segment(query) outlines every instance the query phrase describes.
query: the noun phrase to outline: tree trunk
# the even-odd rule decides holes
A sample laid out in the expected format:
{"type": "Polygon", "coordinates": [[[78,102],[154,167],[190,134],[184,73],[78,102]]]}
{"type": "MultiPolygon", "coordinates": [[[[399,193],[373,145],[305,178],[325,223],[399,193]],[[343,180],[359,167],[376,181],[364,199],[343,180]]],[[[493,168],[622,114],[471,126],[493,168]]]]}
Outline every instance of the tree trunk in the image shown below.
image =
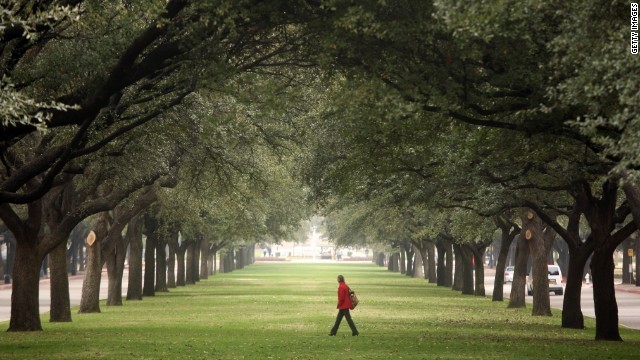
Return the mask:
{"type": "Polygon", "coordinates": [[[469,295],[474,295],[474,279],[473,254],[467,245],[461,245],[462,269],[462,279],[463,277],[462,286],[462,294],[469,295]]]}
{"type": "Polygon", "coordinates": [[[177,250],[176,254],[177,260],[177,265],[176,286],[186,286],[186,269],[185,256],[186,248],[187,247],[183,248],[182,247],[177,250]]]}
{"type": "Polygon", "coordinates": [[[95,242],[91,245],[87,244],[87,268],[85,277],[83,284],[79,313],[97,313],[101,312],[99,304],[100,286],[102,273],[101,246],[101,242],[108,233],[108,213],[104,212],[98,214],[95,229],[95,242]]]}
{"type": "Polygon", "coordinates": [[[167,281],[167,268],[166,251],[166,247],[165,242],[158,239],[156,246],[156,277],[155,292],[168,292],[167,281]]]}
{"type": "Polygon", "coordinates": [[[192,267],[191,271],[192,271],[194,283],[200,281],[199,271],[200,259],[200,250],[201,244],[204,240],[203,241],[202,236],[200,236],[194,245],[193,251],[193,255],[194,257],[192,262],[191,263],[192,267]]]}
{"type": "Polygon", "coordinates": [[[209,276],[211,276],[215,274],[215,256],[214,252],[210,247],[209,251],[209,255],[207,259],[207,272],[209,276]]]}
{"type": "Polygon", "coordinates": [[[116,242],[114,250],[107,261],[107,270],[109,282],[108,287],[108,293],[106,305],[111,306],[122,306],[122,284],[127,245],[125,239],[119,234],[115,240],[116,242]]]}
{"type": "Polygon", "coordinates": [[[220,254],[219,269],[220,273],[226,273],[226,253],[223,251],[221,251],[220,254]]]}
{"type": "Polygon", "coordinates": [[[253,243],[248,249],[247,253],[249,258],[248,260],[248,264],[254,264],[255,262],[255,249],[256,243],[253,243]]]}
{"type": "Polygon", "coordinates": [[[376,264],[379,266],[384,267],[385,265],[385,255],[382,251],[381,253],[378,253],[376,259],[376,264]]]}
{"type": "Polygon", "coordinates": [[[236,251],[232,248],[229,248],[225,254],[225,273],[229,273],[233,271],[236,268],[234,262],[234,251],[236,251]]]}
{"type": "Polygon", "coordinates": [[[552,316],[549,295],[549,282],[548,275],[547,256],[556,233],[548,227],[547,231],[550,231],[549,235],[545,234],[545,223],[532,210],[524,209],[521,215],[521,219],[525,235],[525,239],[527,239],[532,260],[533,299],[532,316],[552,316]]]}
{"type": "Polygon", "coordinates": [[[40,255],[38,249],[33,240],[23,239],[16,239],[15,263],[13,269],[13,282],[11,296],[11,314],[10,323],[8,331],[42,331],[39,309],[39,277],[40,267],[44,257],[40,255]]]}
{"type": "Polygon", "coordinates": [[[424,272],[425,269],[424,264],[427,261],[423,261],[424,256],[422,255],[422,251],[417,247],[413,244],[414,254],[415,254],[414,267],[413,277],[416,278],[421,277],[419,278],[424,278],[426,279],[427,277],[424,272]]]}
{"type": "Polygon", "coordinates": [[[126,300],[142,300],[142,280],[143,276],[142,269],[142,216],[139,215],[135,217],[129,222],[126,235],[129,246],[129,259],[128,263],[129,267],[129,272],[127,294],[126,300]]]}
{"type": "Polygon", "coordinates": [[[209,252],[210,246],[208,241],[206,241],[202,240],[200,246],[200,279],[208,279],[209,271],[208,264],[209,256],[209,252]]]}
{"type": "Polygon", "coordinates": [[[453,277],[452,290],[459,291],[463,291],[463,281],[464,283],[463,274],[463,263],[462,250],[460,246],[452,242],[452,246],[454,250],[455,260],[455,264],[454,268],[455,274],[453,277]]]}
{"type": "Polygon", "coordinates": [[[486,296],[485,288],[484,283],[484,267],[483,260],[482,256],[478,256],[477,257],[475,253],[473,259],[474,257],[475,279],[475,290],[474,294],[477,296],[482,296],[482,297],[486,296]]]}
{"type": "Polygon", "coordinates": [[[406,274],[406,252],[404,248],[402,247],[401,246],[399,255],[400,257],[399,262],[400,260],[400,273],[402,274],[406,274]]]}
{"type": "Polygon", "coordinates": [[[640,287],[640,237],[636,237],[635,246],[635,257],[636,261],[635,274],[635,283],[636,287],[640,287]]]}
{"type": "Polygon", "coordinates": [[[596,340],[622,341],[619,333],[618,314],[618,310],[613,279],[614,273],[613,250],[602,248],[595,250],[591,262],[591,267],[593,278],[594,307],[596,318],[596,340]]]}
{"type": "Polygon", "coordinates": [[[453,245],[451,241],[448,241],[446,245],[446,265],[445,278],[445,282],[444,286],[451,286],[453,285],[453,281],[454,261],[453,245]]]}
{"type": "Polygon", "coordinates": [[[218,270],[217,269],[217,254],[219,253],[215,249],[211,251],[212,261],[212,271],[213,275],[216,275],[218,270]]]}
{"type": "Polygon", "coordinates": [[[50,258],[51,275],[50,282],[50,322],[72,322],[71,316],[69,290],[69,285],[67,269],[67,251],[66,247],[67,243],[63,241],[49,254],[50,258]]]}
{"type": "Polygon", "coordinates": [[[413,259],[414,255],[411,244],[409,241],[404,241],[401,247],[401,251],[405,254],[404,258],[405,268],[405,275],[412,277],[414,273],[414,264],[413,259]]]}
{"type": "Polygon", "coordinates": [[[185,284],[195,284],[194,268],[196,243],[190,243],[187,249],[186,273],[186,279],[185,284]]]}
{"type": "Polygon", "coordinates": [[[175,237],[173,230],[169,235],[170,237],[168,243],[169,252],[168,256],[167,269],[167,288],[176,288],[176,270],[175,266],[176,262],[176,252],[178,245],[178,240],[177,236],[179,232],[175,231],[175,237]]]}
{"type": "Polygon", "coordinates": [[[494,288],[492,296],[492,301],[504,301],[504,276],[508,254],[516,234],[519,230],[517,227],[511,232],[512,225],[498,218],[496,222],[501,231],[501,243],[496,268],[496,273],[494,283],[494,288]]]}
{"type": "Polygon", "coordinates": [[[562,328],[584,329],[584,318],[581,309],[581,297],[582,281],[584,272],[585,264],[590,255],[591,250],[585,251],[570,248],[570,260],[568,266],[568,270],[566,278],[565,291],[563,302],[562,317],[562,328]]]}
{"type": "Polygon", "coordinates": [[[435,254],[435,244],[430,241],[426,243],[426,249],[428,254],[427,265],[429,269],[428,276],[428,282],[431,283],[437,283],[436,265],[435,254]]]}
{"type": "Polygon", "coordinates": [[[145,250],[144,257],[145,261],[144,268],[144,277],[143,292],[143,296],[155,296],[155,265],[156,267],[155,259],[156,237],[155,231],[147,233],[145,250]]]}
{"type": "Polygon", "coordinates": [[[414,277],[413,276],[415,272],[415,267],[414,258],[415,254],[412,250],[410,246],[407,247],[410,248],[406,250],[406,275],[412,277],[414,277]]]}
{"type": "Polygon", "coordinates": [[[437,265],[437,286],[447,286],[445,283],[445,277],[446,269],[445,265],[446,255],[446,247],[441,244],[439,239],[436,245],[438,254],[437,265]]]}
{"type": "Polygon", "coordinates": [[[244,267],[244,262],[243,251],[244,247],[240,247],[240,248],[235,250],[234,256],[236,265],[235,268],[238,269],[243,269],[244,267]]]}
{"type": "Polygon", "coordinates": [[[469,247],[472,253],[473,263],[475,271],[475,288],[474,295],[479,296],[484,296],[486,295],[484,283],[484,254],[486,250],[486,245],[474,245],[469,247]]]}
{"type": "Polygon", "coordinates": [[[518,238],[516,246],[516,252],[514,270],[514,275],[508,308],[526,308],[525,295],[527,265],[529,254],[529,247],[523,233],[524,229],[522,230],[518,238]]]}

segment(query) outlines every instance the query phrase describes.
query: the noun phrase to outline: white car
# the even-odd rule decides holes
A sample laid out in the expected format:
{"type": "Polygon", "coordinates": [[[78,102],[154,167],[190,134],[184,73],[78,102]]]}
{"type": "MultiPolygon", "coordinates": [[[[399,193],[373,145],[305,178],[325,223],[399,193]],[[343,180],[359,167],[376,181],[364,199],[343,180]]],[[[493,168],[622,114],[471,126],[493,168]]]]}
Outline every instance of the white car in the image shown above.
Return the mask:
{"type": "MultiPolygon", "coordinates": [[[[553,292],[557,295],[563,295],[564,290],[561,270],[558,266],[554,265],[548,265],[548,275],[549,291],[553,292]]],[[[527,275],[527,294],[532,296],[533,292],[533,281],[531,277],[527,275]]]]}
{"type": "Polygon", "coordinates": [[[514,270],[514,266],[508,266],[507,268],[506,266],[504,277],[504,282],[507,283],[511,283],[513,282],[514,270]]]}

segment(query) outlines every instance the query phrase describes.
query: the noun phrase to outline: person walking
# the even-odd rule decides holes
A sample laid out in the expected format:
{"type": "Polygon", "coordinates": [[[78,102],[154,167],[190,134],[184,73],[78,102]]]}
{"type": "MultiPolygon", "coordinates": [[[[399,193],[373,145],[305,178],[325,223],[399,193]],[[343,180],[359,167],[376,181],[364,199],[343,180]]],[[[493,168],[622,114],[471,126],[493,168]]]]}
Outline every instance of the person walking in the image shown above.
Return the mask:
{"type": "Polygon", "coordinates": [[[358,336],[359,334],[355,325],[352,319],[349,311],[352,307],[352,304],[349,293],[349,288],[345,282],[343,275],[338,275],[337,280],[339,284],[338,291],[338,301],[337,308],[339,311],[337,315],[335,323],[328,336],[336,336],[338,329],[343,317],[345,317],[347,321],[352,332],[352,336],[358,336]]]}

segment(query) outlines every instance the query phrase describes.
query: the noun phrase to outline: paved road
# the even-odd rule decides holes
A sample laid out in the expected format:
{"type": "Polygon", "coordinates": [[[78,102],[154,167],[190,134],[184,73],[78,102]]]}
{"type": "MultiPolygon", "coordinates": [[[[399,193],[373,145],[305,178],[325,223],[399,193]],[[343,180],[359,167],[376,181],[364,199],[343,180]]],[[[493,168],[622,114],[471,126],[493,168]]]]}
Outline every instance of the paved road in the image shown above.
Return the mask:
{"type": "MultiPolygon", "coordinates": [[[[6,321],[10,321],[10,311],[11,285],[0,285],[0,322],[6,321]]],[[[78,276],[70,276],[69,281],[70,301],[72,306],[76,306],[80,304],[82,286],[84,275],[78,276]]],[[[50,285],[48,279],[42,279],[40,282],[39,296],[40,300],[40,313],[45,313],[50,311],[50,285]]],[[[105,270],[102,275],[100,293],[100,299],[106,299],[108,291],[107,287],[108,284],[107,274],[105,270]]],[[[126,295],[128,280],[128,275],[126,271],[123,277],[123,297],[127,296],[126,295]]],[[[1,330],[4,326],[0,325],[1,330]]]]}
{"type": "MultiPolygon", "coordinates": [[[[620,325],[635,329],[640,329],[640,288],[633,285],[626,285],[616,284],[616,296],[618,307],[619,321],[620,325]]],[[[591,285],[583,285],[581,296],[581,304],[583,315],[589,317],[595,318],[593,298],[593,290],[591,285]]],[[[488,296],[493,295],[494,281],[494,275],[488,269],[485,279],[485,289],[488,296]]],[[[553,308],[562,309],[564,295],[558,295],[550,294],[551,305],[553,308]]],[[[505,299],[509,298],[511,290],[511,284],[506,284],[503,289],[505,299]]],[[[525,300],[531,304],[534,298],[528,295],[525,300]]]]}

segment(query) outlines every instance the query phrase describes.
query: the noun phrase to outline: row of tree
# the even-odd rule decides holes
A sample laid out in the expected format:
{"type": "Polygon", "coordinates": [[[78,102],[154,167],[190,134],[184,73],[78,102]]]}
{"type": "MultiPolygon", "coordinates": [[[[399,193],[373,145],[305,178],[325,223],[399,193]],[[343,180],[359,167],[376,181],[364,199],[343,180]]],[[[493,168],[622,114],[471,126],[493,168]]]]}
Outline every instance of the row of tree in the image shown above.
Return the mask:
{"type": "MultiPolygon", "coordinates": [[[[505,246],[520,233],[512,302],[521,296],[528,251],[533,261],[534,295],[534,314],[548,314],[548,293],[544,291],[550,247],[557,236],[567,244],[569,257],[562,326],[583,329],[580,294],[585,265],[590,258],[596,317],[596,340],[620,340],[613,274],[613,252],[637,230],[640,219],[638,168],[638,96],[640,88],[640,58],[630,55],[628,43],[628,4],[621,2],[545,2],[533,1],[440,2],[436,1],[366,2],[350,6],[347,1],[331,1],[334,11],[325,52],[343,67],[321,119],[312,124],[317,135],[308,168],[303,170],[314,199],[326,205],[342,238],[348,241],[390,239],[397,247],[410,242],[423,257],[422,242],[453,244],[455,256],[462,260],[463,292],[473,293],[470,259],[482,254],[498,227],[505,246]]],[[[450,259],[445,249],[437,261],[450,259]]]]}
{"type": "MultiPolygon", "coordinates": [[[[310,34],[295,27],[301,3],[244,1],[151,1],[53,0],[49,1],[1,1],[0,52],[2,79],[0,138],[0,218],[15,237],[15,250],[10,331],[41,330],[38,302],[39,277],[42,260],[48,256],[51,275],[52,321],[70,321],[67,269],[67,240],[80,225],[91,229],[95,238],[87,247],[87,270],[80,313],[99,311],[98,293],[101,270],[106,264],[110,281],[109,304],[118,304],[125,253],[130,250],[130,299],[166,289],[167,277],[165,243],[178,260],[176,285],[191,281],[200,273],[185,270],[184,254],[215,254],[266,240],[276,240],[296,229],[301,219],[307,216],[301,188],[292,178],[288,159],[295,144],[293,118],[306,109],[288,105],[304,94],[294,93],[289,83],[310,75],[299,47],[310,34]],[[144,290],[142,286],[142,233],[146,234],[144,290]]],[[[233,268],[228,260],[224,270],[233,268]]]]}
{"type": "Polygon", "coordinates": [[[637,229],[640,216],[638,113],[640,58],[629,55],[627,2],[488,1],[474,2],[428,0],[385,1],[315,0],[168,0],[58,0],[36,1],[2,1],[0,64],[3,73],[0,103],[0,218],[16,237],[12,330],[37,330],[37,274],[44,255],[59,253],[74,226],[94,214],[97,240],[110,249],[131,219],[155,202],[162,229],[183,228],[187,237],[212,236],[212,243],[270,235],[278,238],[299,224],[303,195],[329,213],[360,213],[346,229],[363,229],[374,218],[387,239],[419,239],[417,251],[429,253],[428,243],[449,240],[464,260],[481,251],[497,225],[506,240],[514,238],[518,227],[529,242],[535,279],[542,282],[551,239],[557,235],[567,243],[569,258],[563,327],[583,327],[578,295],[584,266],[591,257],[598,339],[620,340],[612,269],[614,249],[637,229]],[[402,237],[393,231],[406,222],[412,236],[402,237]]]}

